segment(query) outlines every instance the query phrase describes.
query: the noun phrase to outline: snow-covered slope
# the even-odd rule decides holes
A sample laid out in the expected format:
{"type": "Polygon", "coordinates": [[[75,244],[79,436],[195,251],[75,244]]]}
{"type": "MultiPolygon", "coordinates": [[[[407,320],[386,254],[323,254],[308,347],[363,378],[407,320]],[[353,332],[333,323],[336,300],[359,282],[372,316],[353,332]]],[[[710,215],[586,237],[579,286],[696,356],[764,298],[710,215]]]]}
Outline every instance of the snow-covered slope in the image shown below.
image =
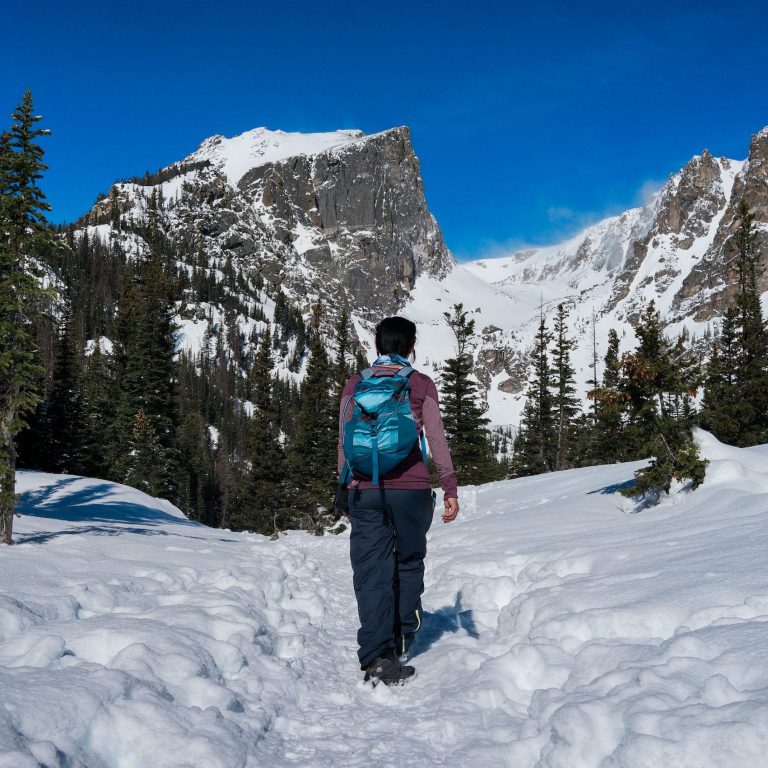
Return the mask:
{"type": "Polygon", "coordinates": [[[726,447],[700,432],[701,451],[710,459],[706,483],[694,493],[678,492],[656,508],[636,514],[615,488],[629,480],[637,464],[593,467],[461,490],[462,513],[454,525],[435,523],[430,533],[424,623],[415,648],[416,679],[401,689],[364,686],[355,658],[356,617],[348,557],[348,534],[320,537],[291,532],[273,543],[260,536],[208,529],[184,519],[174,508],[121,485],[72,477],[20,472],[21,513],[14,547],[0,550],[0,767],[83,768],[289,766],[348,768],[420,766],[623,768],[754,768],[763,764],[768,744],[768,566],[764,555],[768,544],[768,446],[745,450],[726,447]]]}
{"type": "MultiPolygon", "coordinates": [[[[418,279],[409,305],[403,311],[424,322],[425,337],[432,338],[430,327],[440,322],[445,304],[460,300],[474,311],[478,333],[474,351],[478,376],[487,389],[491,422],[517,424],[523,406],[529,354],[542,312],[550,329],[557,304],[564,303],[570,314],[570,329],[578,345],[573,353],[578,391],[585,398],[592,377],[595,352],[600,360],[605,352],[608,330],[618,328],[623,351],[635,344],[632,326],[647,303],[653,300],[671,337],[684,332],[696,344],[715,331],[731,277],[729,272],[731,236],[738,222],[734,212],[741,197],[748,199],[759,221],[768,221],[768,178],[761,156],[768,151],[768,132],[754,137],[748,162],[713,157],[707,151],[694,157],[643,206],[596,223],[562,244],[519,251],[502,257],[459,264],[435,289],[433,277],[418,279]],[[432,296],[440,296],[443,306],[436,306],[432,296]]],[[[768,229],[758,224],[758,234],[768,242],[768,229]]]]}

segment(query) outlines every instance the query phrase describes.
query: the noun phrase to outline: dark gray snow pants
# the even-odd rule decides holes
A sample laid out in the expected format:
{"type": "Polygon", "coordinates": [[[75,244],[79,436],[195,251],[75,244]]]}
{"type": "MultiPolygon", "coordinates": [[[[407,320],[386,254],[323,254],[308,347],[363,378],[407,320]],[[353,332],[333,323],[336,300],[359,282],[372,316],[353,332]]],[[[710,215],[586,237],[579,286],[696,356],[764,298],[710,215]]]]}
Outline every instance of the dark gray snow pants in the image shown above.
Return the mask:
{"type": "Polygon", "coordinates": [[[358,656],[363,670],[377,657],[394,652],[396,637],[402,633],[415,632],[420,628],[422,611],[420,598],[423,591],[424,559],[426,552],[426,535],[432,521],[433,505],[431,490],[355,489],[349,493],[349,514],[351,522],[350,553],[360,626],[358,633],[358,656]]]}

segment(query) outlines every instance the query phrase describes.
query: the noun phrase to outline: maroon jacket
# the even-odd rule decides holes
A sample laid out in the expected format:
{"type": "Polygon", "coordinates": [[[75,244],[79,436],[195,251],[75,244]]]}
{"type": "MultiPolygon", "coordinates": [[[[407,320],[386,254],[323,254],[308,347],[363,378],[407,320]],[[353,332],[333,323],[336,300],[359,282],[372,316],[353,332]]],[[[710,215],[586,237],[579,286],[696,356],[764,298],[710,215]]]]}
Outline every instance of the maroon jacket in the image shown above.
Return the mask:
{"type": "MultiPolygon", "coordinates": [[[[457,498],[457,481],[444,431],[436,386],[430,377],[418,371],[410,375],[410,404],[419,432],[425,432],[430,452],[440,477],[440,483],[446,498],[457,498]]],[[[418,442],[409,456],[391,471],[380,478],[380,487],[394,489],[431,489],[430,477],[422,457],[418,442]]],[[[355,374],[347,381],[342,394],[339,419],[338,470],[340,475],[344,467],[344,456],[342,446],[345,410],[347,420],[351,419],[353,408],[346,408],[352,398],[355,386],[361,379],[360,374],[355,374]]],[[[371,480],[355,472],[351,484],[362,489],[369,489],[373,486],[371,480]]]]}

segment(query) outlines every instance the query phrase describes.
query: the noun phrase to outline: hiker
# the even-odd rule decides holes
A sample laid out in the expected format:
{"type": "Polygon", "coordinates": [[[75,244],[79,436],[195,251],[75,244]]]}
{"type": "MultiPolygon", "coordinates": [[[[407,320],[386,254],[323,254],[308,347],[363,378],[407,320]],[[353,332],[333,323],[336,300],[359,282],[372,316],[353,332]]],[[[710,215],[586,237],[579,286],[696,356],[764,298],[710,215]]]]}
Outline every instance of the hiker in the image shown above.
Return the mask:
{"type": "Polygon", "coordinates": [[[339,507],[348,515],[351,525],[350,553],[360,626],[358,655],[365,681],[401,684],[415,673],[414,667],[401,664],[421,624],[426,536],[436,504],[427,464],[425,436],[444,491],[443,523],[454,521],[458,514],[457,482],[441,419],[436,386],[428,376],[413,369],[408,359],[415,361],[416,325],[403,317],[389,317],[378,323],[375,340],[378,357],[371,367],[350,377],[343,389],[340,407],[338,465],[340,480],[339,507]]]}

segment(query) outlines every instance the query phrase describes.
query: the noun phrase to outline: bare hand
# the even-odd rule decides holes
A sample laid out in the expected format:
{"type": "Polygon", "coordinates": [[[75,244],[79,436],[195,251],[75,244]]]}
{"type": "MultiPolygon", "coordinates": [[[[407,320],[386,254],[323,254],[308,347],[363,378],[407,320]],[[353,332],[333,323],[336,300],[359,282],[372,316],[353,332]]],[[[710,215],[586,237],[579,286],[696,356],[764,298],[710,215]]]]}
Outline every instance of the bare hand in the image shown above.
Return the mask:
{"type": "Polygon", "coordinates": [[[452,522],[457,516],[459,512],[459,503],[457,498],[444,498],[444,512],[442,516],[442,519],[444,523],[452,522]]]}

